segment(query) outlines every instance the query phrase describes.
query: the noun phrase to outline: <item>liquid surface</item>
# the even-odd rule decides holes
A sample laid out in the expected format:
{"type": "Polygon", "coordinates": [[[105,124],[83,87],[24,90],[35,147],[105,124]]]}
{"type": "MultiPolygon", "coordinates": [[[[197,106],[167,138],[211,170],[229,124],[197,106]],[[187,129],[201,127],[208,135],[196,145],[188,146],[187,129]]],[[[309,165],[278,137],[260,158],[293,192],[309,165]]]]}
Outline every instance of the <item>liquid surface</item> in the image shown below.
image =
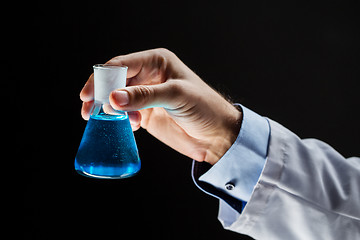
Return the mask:
{"type": "Polygon", "coordinates": [[[141,165],[133,133],[127,116],[121,116],[98,115],[94,116],[91,116],[87,124],[75,159],[75,169],[81,174],[89,177],[102,178],[122,178],[129,177],[137,173],[140,169],[141,165]]]}

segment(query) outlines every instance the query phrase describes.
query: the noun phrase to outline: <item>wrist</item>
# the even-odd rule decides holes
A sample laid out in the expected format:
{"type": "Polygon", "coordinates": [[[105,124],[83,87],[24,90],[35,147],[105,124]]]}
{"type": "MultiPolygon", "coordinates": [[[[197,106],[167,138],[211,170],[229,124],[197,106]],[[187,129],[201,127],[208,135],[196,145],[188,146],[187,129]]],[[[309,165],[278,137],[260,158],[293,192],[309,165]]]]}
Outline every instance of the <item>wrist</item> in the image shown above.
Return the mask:
{"type": "Polygon", "coordinates": [[[223,121],[222,126],[216,135],[211,141],[206,159],[205,161],[213,165],[220,160],[223,155],[229,150],[236,140],[240,130],[243,116],[242,111],[234,106],[232,106],[232,111],[225,117],[223,121]]]}

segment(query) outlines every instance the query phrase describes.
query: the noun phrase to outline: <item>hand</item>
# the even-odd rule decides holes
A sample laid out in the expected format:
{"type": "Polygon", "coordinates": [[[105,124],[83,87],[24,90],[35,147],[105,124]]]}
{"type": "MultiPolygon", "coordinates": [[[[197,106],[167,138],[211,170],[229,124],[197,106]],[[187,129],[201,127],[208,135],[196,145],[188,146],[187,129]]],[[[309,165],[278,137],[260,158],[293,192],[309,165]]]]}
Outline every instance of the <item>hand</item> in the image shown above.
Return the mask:
{"type": "MultiPolygon", "coordinates": [[[[109,101],[114,109],[128,111],[130,122],[134,131],[141,127],[166,144],[179,152],[197,161],[204,161],[214,164],[220,159],[235,141],[239,131],[243,114],[205,83],[174,54],[166,49],[155,49],[116,57],[107,62],[107,64],[128,66],[127,81],[127,87],[123,89],[117,89],[110,94],[109,101]]],[[[83,102],[82,115],[84,119],[89,119],[89,114],[93,101],[93,75],[91,75],[81,92],[80,97],[83,102]]]]}

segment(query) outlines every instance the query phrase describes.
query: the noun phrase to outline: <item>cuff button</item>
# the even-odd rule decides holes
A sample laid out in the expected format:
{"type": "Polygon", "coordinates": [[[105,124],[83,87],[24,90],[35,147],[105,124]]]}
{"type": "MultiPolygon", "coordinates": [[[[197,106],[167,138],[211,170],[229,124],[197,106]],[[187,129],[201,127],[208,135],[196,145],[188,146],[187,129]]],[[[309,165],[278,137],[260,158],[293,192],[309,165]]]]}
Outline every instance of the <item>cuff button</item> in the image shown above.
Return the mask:
{"type": "Polygon", "coordinates": [[[235,187],[233,183],[230,182],[225,184],[225,188],[230,191],[234,189],[235,187]]]}

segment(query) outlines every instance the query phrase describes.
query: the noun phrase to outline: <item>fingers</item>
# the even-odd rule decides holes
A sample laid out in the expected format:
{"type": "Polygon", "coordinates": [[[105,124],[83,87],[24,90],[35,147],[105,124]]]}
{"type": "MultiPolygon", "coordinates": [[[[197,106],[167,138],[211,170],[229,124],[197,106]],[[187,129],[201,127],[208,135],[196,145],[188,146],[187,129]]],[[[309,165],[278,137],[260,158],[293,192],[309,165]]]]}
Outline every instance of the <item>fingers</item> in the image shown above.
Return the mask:
{"type": "Polygon", "coordinates": [[[144,85],[157,84],[161,83],[165,81],[167,72],[166,71],[169,62],[173,57],[174,54],[169,51],[165,49],[152,49],[154,50],[149,50],[116,57],[108,61],[106,64],[115,65],[124,65],[128,67],[127,77],[129,82],[126,84],[130,86],[135,85],[144,85]]]}
{"type": "Polygon", "coordinates": [[[90,117],[90,112],[93,105],[93,102],[95,101],[91,101],[87,102],[83,102],[82,107],[81,114],[83,118],[83,119],[88,120],[90,117]]]}
{"type": "Polygon", "coordinates": [[[93,74],[91,74],[88,80],[85,84],[83,88],[80,93],[80,99],[84,102],[88,102],[93,100],[94,96],[94,78],[93,74]]]}
{"type": "Polygon", "coordinates": [[[171,80],[165,83],[154,85],[145,85],[133,86],[127,87],[123,89],[119,89],[112,92],[109,97],[110,103],[114,109],[126,111],[133,111],[142,109],[146,108],[159,107],[163,107],[169,109],[174,109],[178,107],[184,99],[179,97],[182,93],[182,85],[178,84],[175,80],[171,80]]]}
{"type": "Polygon", "coordinates": [[[141,125],[141,121],[142,117],[140,113],[141,112],[135,111],[131,112],[128,112],[128,114],[131,126],[133,131],[135,131],[139,129],[141,125]]]}
{"type": "Polygon", "coordinates": [[[128,67],[127,74],[127,78],[129,79],[137,75],[141,70],[143,66],[143,63],[146,62],[149,57],[147,51],[143,52],[139,52],[125,55],[118,56],[113,58],[105,63],[105,64],[112,65],[116,65],[120,66],[124,65],[128,67]]]}

